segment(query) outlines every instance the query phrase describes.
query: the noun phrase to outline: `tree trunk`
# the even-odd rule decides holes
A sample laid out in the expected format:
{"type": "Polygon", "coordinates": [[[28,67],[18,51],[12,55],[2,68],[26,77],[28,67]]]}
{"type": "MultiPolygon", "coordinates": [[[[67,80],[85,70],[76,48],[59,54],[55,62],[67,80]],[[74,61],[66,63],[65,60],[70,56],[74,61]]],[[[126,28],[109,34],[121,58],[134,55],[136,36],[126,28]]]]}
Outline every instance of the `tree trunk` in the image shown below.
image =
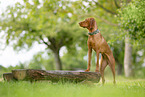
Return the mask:
{"type": "Polygon", "coordinates": [[[46,42],[45,41],[42,37],[41,35],[40,38],[46,46],[52,50],[53,52],[56,65],[54,66],[56,66],[56,70],[62,70],[62,64],[60,59],[59,52],[60,49],[63,45],[62,41],[59,41],[59,44],[54,37],[48,37],[48,39],[50,43],[46,42]]]}
{"type": "Polygon", "coordinates": [[[125,40],[125,52],[124,61],[124,65],[125,77],[129,77],[133,76],[133,72],[132,59],[132,47],[130,42],[130,38],[128,37],[126,37],[125,40]]]}
{"type": "Polygon", "coordinates": [[[117,69],[117,73],[118,75],[122,75],[122,70],[123,72],[122,68],[123,70],[123,65],[120,63],[118,63],[117,69]]]}
{"type": "Polygon", "coordinates": [[[56,70],[62,70],[62,65],[59,53],[59,49],[58,51],[53,51],[54,55],[55,62],[56,66],[56,70]]]}

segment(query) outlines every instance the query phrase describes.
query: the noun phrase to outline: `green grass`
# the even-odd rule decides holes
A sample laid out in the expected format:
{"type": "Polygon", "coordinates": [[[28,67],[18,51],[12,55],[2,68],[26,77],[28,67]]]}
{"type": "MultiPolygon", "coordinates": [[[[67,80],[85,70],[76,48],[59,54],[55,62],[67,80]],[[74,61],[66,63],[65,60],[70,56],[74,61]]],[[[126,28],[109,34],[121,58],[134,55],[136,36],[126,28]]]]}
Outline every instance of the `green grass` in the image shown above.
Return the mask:
{"type": "Polygon", "coordinates": [[[23,81],[17,82],[7,82],[1,81],[0,84],[0,97],[145,97],[145,80],[134,80],[121,79],[117,80],[117,85],[113,85],[112,81],[107,80],[104,86],[102,86],[101,82],[97,83],[81,83],[77,84],[73,83],[58,83],[42,82],[38,82],[32,83],[23,81]]]}

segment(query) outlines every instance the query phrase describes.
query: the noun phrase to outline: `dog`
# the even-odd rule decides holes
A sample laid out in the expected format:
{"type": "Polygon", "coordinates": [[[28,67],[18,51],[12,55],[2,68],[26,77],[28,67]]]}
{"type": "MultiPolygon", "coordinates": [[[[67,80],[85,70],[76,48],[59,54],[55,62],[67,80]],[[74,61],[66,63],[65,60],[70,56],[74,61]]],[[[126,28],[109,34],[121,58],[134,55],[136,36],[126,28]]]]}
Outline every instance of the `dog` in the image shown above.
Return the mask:
{"type": "Polygon", "coordinates": [[[100,70],[100,72],[102,77],[102,81],[103,85],[105,83],[104,72],[105,69],[107,65],[109,65],[111,69],[113,76],[113,81],[114,85],[116,83],[115,78],[115,60],[112,52],[109,46],[106,41],[101,34],[96,23],[95,19],[93,18],[88,18],[78,24],[80,25],[80,26],[84,28],[87,28],[89,32],[87,44],[88,46],[88,65],[87,70],[84,71],[89,72],[90,70],[91,63],[91,59],[92,49],[96,52],[97,60],[96,64],[96,68],[95,72],[99,72],[99,55],[101,52],[102,57],[101,55],[100,70]]]}

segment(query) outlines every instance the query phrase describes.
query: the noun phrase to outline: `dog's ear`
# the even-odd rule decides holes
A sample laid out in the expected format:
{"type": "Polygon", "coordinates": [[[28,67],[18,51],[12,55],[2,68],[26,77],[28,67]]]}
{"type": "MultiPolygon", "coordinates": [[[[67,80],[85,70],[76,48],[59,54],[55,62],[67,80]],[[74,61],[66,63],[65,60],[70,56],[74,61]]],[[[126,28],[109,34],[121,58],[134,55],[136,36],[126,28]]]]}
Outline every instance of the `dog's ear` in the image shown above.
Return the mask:
{"type": "Polygon", "coordinates": [[[93,29],[93,28],[95,24],[95,19],[94,18],[90,18],[90,22],[89,29],[93,29]]]}

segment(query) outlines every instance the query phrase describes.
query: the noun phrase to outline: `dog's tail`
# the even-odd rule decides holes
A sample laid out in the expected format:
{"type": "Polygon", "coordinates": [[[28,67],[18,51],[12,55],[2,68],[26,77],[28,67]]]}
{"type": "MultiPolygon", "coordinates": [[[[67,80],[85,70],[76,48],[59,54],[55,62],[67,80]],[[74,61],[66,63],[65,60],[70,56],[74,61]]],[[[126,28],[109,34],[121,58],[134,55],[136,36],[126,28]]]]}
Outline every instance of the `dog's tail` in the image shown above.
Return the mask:
{"type": "Polygon", "coordinates": [[[113,54],[107,55],[106,53],[106,55],[108,59],[108,63],[111,69],[113,76],[114,81],[113,81],[115,85],[116,81],[115,83],[115,60],[113,54]]]}

